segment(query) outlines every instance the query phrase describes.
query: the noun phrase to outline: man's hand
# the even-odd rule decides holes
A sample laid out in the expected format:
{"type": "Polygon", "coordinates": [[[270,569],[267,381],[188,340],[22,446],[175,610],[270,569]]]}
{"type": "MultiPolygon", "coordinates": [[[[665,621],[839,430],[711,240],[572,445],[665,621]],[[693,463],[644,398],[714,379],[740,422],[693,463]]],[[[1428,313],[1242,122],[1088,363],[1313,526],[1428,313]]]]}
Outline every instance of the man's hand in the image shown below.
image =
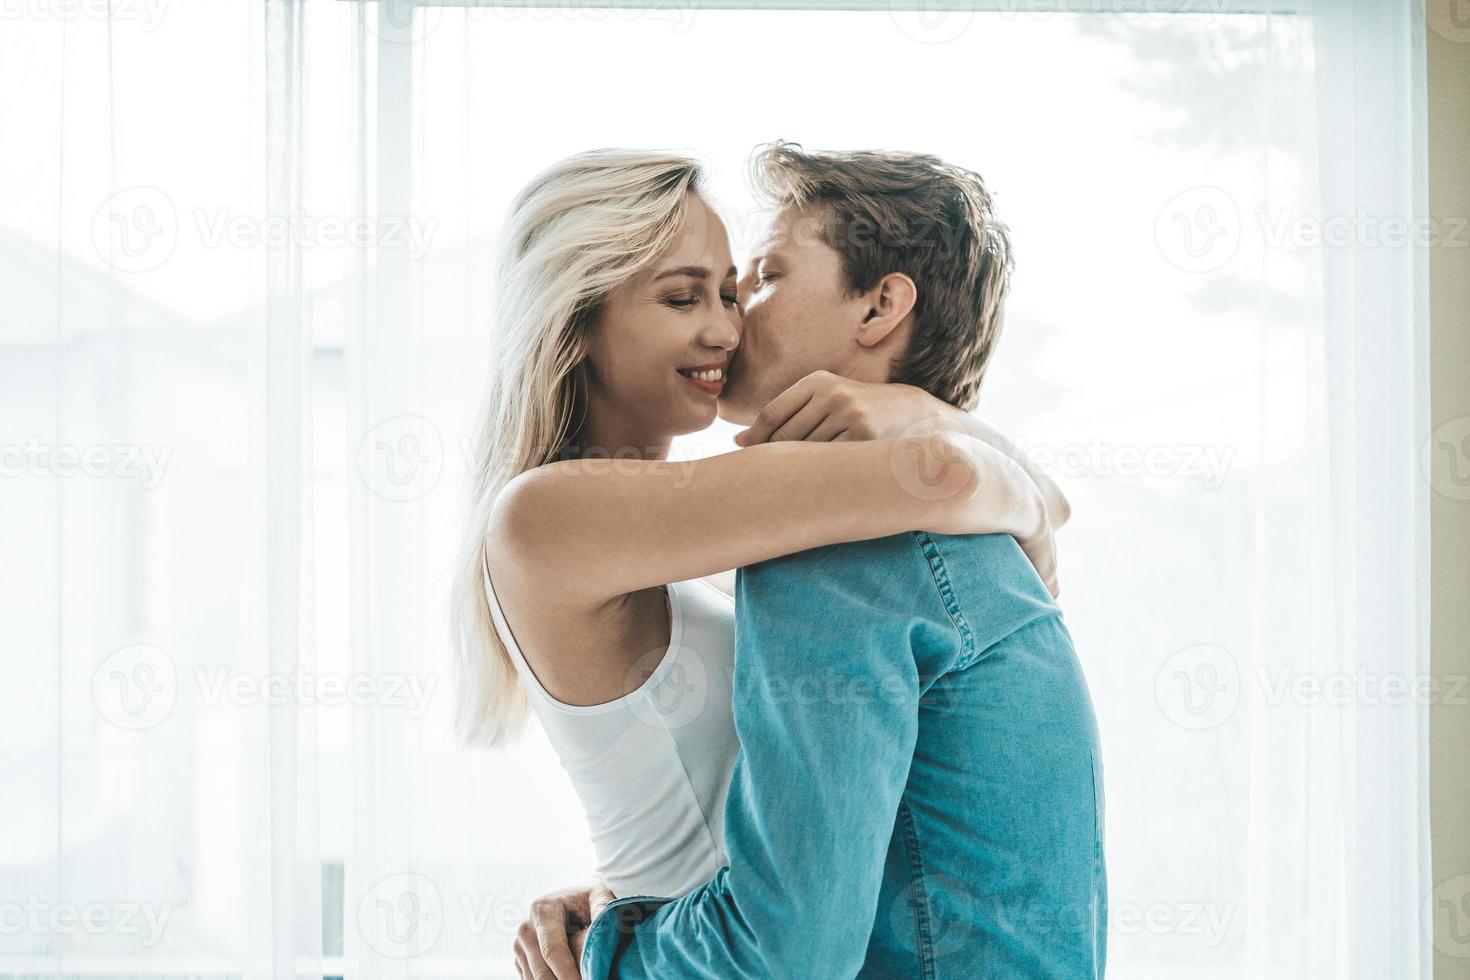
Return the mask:
{"type": "Polygon", "coordinates": [[[859,441],[889,439],[935,431],[968,432],[1017,462],[1041,491],[1051,529],[1061,528],[1070,518],[1070,504],[1058,486],[1027,455],[997,431],[974,416],[914,386],[895,383],[869,383],[846,378],[827,371],[816,371],[799,380],[763,407],[753,425],[736,435],[735,442],[743,447],[778,441],[859,441]]]}
{"type": "Polygon", "coordinates": [[[587,928],[615,897],[599,878],[591,884],[565,889],[542,896],[532,903],[529,916],[518,929],[514,947],[515,964],[521,980],[580,980],[579,964],[587,928]]]}

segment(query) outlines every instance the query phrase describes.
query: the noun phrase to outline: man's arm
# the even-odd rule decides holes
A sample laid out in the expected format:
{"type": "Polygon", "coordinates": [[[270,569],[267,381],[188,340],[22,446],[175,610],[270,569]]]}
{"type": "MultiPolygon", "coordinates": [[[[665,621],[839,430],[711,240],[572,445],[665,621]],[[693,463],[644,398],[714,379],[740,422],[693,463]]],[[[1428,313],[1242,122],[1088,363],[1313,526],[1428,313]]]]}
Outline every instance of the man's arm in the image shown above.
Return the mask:
{"type": "Polygon", "coordinates": [[[752,977],[852,976],[861,969],[876,913],[883,866],[917,738],[918,705],[924,682],[963,654],[964,641],[948,616],[919,536],[908,533],[865,542],[815,549],[742,569],[738,578],[735,721],[742,745],[725,810],[725,843],[730,864],[710,882],[672,903],[621,899],[593,923],[581,967],[586,978],[752,977]]]}

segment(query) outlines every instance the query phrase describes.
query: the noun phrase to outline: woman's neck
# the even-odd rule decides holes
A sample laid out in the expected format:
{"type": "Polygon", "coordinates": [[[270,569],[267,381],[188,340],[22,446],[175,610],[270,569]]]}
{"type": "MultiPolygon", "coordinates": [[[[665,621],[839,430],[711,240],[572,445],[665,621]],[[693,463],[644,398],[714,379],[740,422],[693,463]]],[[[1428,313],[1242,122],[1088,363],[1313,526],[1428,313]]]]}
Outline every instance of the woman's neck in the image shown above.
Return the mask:
{"type": "Polygon", "coordinates": [[[624,419],[612,418],[609,413],[590,410],[577,432],[567,440],[565,452],[568,457],[584,459],[631,459],[662,460],[668,457],[672,438],[666,435],[653,435],[624,419]]]}

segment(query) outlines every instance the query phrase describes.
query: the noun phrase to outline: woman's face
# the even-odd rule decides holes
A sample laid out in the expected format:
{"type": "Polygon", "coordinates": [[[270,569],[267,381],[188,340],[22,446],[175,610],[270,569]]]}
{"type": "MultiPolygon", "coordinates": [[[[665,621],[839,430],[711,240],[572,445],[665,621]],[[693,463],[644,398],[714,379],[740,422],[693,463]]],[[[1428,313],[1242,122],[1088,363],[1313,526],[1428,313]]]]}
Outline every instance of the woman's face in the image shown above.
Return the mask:
{"type": "Polygon", "coordinates": [[[644,452],[675,435],[704,429],[714,421],[729,358],[740,339],[741,318],[736,299],[736,274],[725,227],[717,214],[699,197],[691,194],[683,223],[674,241],[649,267],[615,289],[604,304],[594,331],[585,365],[590,429],[626,443],[601,447],[613,453],[630,446],[644,452]],[[643,445],[632,445],[631,440],[645,440],[643,445]]]}

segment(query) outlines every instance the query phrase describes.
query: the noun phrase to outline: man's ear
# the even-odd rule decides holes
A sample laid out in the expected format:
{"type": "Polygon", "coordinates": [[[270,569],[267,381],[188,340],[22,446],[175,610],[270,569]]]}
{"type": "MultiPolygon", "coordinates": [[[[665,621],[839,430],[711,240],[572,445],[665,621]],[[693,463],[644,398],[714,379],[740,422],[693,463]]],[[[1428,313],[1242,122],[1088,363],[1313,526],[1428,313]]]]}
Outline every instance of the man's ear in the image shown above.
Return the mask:
{"type": "Polygon", "coordinates": [[[857,334],[858,343],[864,347],[872,347],[882,343],[911,312],[915,304],[917,296],[916,285],[910,277],[903,273],[896,272],[885,275],[864,297],[868,306],[857,334]]]}

